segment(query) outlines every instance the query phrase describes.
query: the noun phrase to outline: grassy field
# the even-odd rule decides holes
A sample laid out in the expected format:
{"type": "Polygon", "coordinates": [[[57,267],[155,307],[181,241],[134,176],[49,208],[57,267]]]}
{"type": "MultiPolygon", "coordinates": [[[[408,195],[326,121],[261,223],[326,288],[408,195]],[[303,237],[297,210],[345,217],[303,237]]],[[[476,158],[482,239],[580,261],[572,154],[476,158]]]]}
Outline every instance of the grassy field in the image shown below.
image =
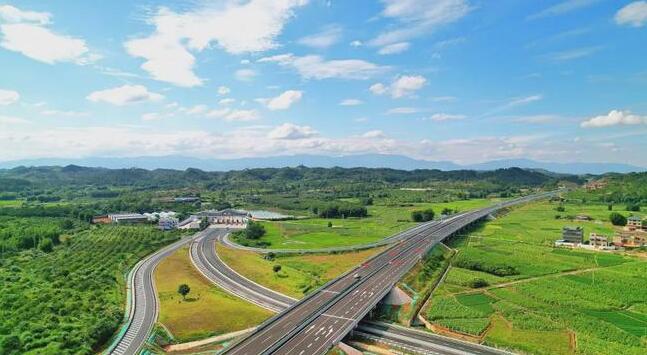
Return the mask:
{"type": "Polygon", "coordinates": [[[577,225],[583,227],[586,236],[593,231],[611,236],[615,228],[607,220],[609,212],[606,205],[584,205],[577,203],[564,203],[565,212],[556,212],[556,203],[538,202],[517,208],[493,221],[489,222],[466,236],[456,238],[451,243],[459,252],[445,281],[432,296],[431,305],[423,312],[430,321],[460,332],[484,336],[486,343],[524,352],[543,354],[567,354],[575,352],[585,354],[644,354],[647,340],[647,283],[643,279],[647,273],[647,260],[619,254],[552,248],[551,243],[560,238],[562,226],[577,225]],[[595,221],[576,222],[553,218],[557,214],[570,215],[587,214],[595,221]],[[482,289],[475,289],[472,282],[479,278],[487,283],[482,289]],[[495,274],[493,270],[514,271],[507,274],[495,274]],[[471,266],[464,269],[455,265],[471,266]]]}
{"type": "Polygon", "coordinates": [[[457,209],[463,211],[481,207],[494,203],[500,200],[474,199],[444,203],[421,203],[391,206],[380,205],[368,206],[369,217],[365,218],[330,219],[316,218],[275,222],[262,222],[267,232],[261,240],[271,243],[269,248],[296,249],[309,249],[362,244],[376,241],[397,233],[416,224],[409,222],[411,211],[432,208],[438,214],[445,208],[457,209]],[[328,227],[328,222],[332,222],[332,227],[328,227]]]}
{"type": "Polygon", "coordinates": [[[160,302],[160,312],[159,321],[171,332],[178,342],[184,342],[244,329],[257,325],[270,316],[271,312],[247,302],[229,294],[210,283],[193,267],[188,254],[188,248],[182,248],[162,261],[155,270],[155,282],[160,302]],[[184,283],[190,286],[191,290],[185,301],[177,292],[178,286],[184,283]]]}
{"type": "Polygon", "coordinates": [[[293,297],[299,298],[347,270],[357,265],[375,253],[379,252],[383,248],[378,248],[357,252],[351,252],[342,254],[290,256],[280,256],[272,261],[264,259],[261,255],[251,252],[233,249],[218,245],[217,252],[224,262],[241,274],[254,281],[269,288],[293,297]],[[281,269],[278,273],[273,271],[273,265],[281,265],[281,269]]]}

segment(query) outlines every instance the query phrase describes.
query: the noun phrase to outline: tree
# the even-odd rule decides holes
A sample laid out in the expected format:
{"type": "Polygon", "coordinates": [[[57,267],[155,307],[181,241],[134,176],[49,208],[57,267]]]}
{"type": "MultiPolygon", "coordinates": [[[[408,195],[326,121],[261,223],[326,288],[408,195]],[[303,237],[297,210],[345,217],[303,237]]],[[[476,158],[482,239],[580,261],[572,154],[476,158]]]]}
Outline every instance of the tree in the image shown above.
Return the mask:
{"type": "Polygon", "coordinates": [[[188,295],[190,291],[190,287],[186,284],[180,284],[177,291],[182,296],[184,300],[186,299],[186,295],[188,295]]]}
{"type": "Polygon", "coordinates": [[[277,264],[276,263],[273,267],[273,271],[276,273],[277,273],[282,269],[281,265],[277,264]]]}
{"type": "Polygon", "coordinates": [[[251,221],[249,221],[244,232],[244,234],[245,238],[255,240],[259,239],[266,233],[265,229],[263,225],[259,223],[251,221]]]}
{"type": "Polygon", "coordinates": [[[417,211],[413,211],[411,214],[411,219],[415,222],[424,222],[428,221],[433,220],[435,214],[433,210],[431,209],[427,209],[425,210],[417,211]]]}
{"type": "Polygon", "coordinates": [[[561,205],[555,208],[555,210],[559,212],[563,212],[565,211],[565,207],[561,205]]]}
{"type": "Polygon", "coordinates": [[[613,205],[611,204],[609,204],[607,208],[608,208],[609,211],[612,211],[613,209],[613,205]]]}
{"type": "Polygon", "coordinates": [[[627,223],[627,218],[619,213],[617,212],[612,212],[609,217],[610,220],[613,225],[618,226],[625,226],[627,223]]]}
{"type": "Polygon", "coordinates": [[[455,213],[454,210],[453,210],[449,208],[445,207],[441,212],[441,214],[447,216],[452,214],[455,213]]]}
{"type": "Polygon", "coordinates": [[[332,222],[329,221],[327,225],[329,227],[327,228],[332,228],[333,225],[332,222]]]}
{"type": "Polygon", "coordinates": [[[47,253],[51,252],[53,249],[53,243],[51,239],[47,238],[44,238],[39,244],[39,249],[44,252],[47,253]]]}
{"type": "Polygon", "coordinates": [[[640,206],[637,204],[630,204],[626,206],[626,210],[629,211],[637,212],[640,211],[640,206]]]}
{"type": "Polygon", "coordinates": [[[200,219],[199,229],[202,230],[206,229],[209,225],[208,218],[206,217],[202,217],[201,221],[200,219]]]}
{"type": "Polygon", "coordinates": [[[475,278],[477,279],[474,279],[469,282],[469,286],[472,288],[479,288],[486,287],[490,284],[485,280],[480,278],[475,278]]]}

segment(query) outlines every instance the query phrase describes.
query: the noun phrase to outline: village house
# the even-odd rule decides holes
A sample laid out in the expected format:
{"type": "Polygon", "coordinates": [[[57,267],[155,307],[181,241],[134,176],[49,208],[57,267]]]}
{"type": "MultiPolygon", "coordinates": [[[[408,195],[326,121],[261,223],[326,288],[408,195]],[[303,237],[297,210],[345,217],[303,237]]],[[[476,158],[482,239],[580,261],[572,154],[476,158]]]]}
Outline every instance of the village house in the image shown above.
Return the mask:
{"type": "Polygon", "coordinates": [[[627,230],[633,231],[638,230],[643,230],[642,219],[638,216],[631,216],[627,218],[627,224],[626,226],[627,230]]]}
{"type": "Polygon", "coordinates": [[[562,241],[569,243],[578,244],[582,243],[583,241],[583,231],[581,227],[563,227],[562,232],[562,241]]]}
{"type": "Polygon", "coordinates": [[[587,183],[583,186],[588,190],[586,191],[592,191],[596,190],[601,189],[607,186],[607,181],[605,180],[595,180],[587,183]]]}
{"type": "Polygon", "coordinates": [[[608,237],[603,235],[599,235],[596,233],[592,232],[589,236],[589,245],[596,247],[600,247],[605,248],[609,246],[609,242],[608,237]]]}
{"type": "Polygon", "coordinates": [[[647,238],[646,234],[627,231],[618,232],[614,237],[613,242],[614,246],[629,248],[635,248],[645,246],[647,246],[647,238]]]}

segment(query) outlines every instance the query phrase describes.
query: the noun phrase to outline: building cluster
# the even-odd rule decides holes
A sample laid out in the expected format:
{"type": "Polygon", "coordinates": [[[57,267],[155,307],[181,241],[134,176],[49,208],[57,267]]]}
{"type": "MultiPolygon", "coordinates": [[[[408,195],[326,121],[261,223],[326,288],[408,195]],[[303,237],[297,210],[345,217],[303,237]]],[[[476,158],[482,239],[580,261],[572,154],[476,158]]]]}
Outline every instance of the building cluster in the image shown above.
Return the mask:
{"type": "Polygon", "coordinates": [[[135,213],[120,213],[95,216],[91,219],[93,224],[150,224],[157,221],[158,227],[163,230],[171,230],[177,228],[178,220],[175,216],[175,212],[154,212],[152,213],[147,213],[143,214],[135,213]]]}
{"type": "Polygon", "coordinates": [[[606,180],[593,180],[588,182],[583,186],[585,187],[587,191],[592,191],[604,188],[608,185],[606,180]]]}
{"type": "Polygon", "coordinates": [[[214,210],[202,211],[190,216],[178,224],[178,228],[183,229],[199,229],[202,220],[206,219],[209,224],[229,225],[233,226],[242,227],[246,225],[251,216],[249,212],[242,210],[228,209],[218,211],[214,210]]]}
{"type": "Polygon", "coordinates": [[[603,235],[592,232],[589,234],[588,243],[584,243],[584,235],[582,227],[563,227],[561,239],[555,242],[555,246],[568,247],[573,247],[589,249],[610,250],[638,248],[647,246],[647,225],[643,223],[642,218],[635,216],[628,217],[627,225],[620,231],[616,232],[613,237],[603,235]]]}

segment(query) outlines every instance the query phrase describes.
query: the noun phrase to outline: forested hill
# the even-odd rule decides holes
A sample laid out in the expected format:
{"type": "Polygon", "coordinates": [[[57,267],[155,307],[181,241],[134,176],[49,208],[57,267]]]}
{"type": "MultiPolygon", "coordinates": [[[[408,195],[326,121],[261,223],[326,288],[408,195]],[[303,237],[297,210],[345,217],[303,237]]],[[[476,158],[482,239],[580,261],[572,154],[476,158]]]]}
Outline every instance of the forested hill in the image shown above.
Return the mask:
{"type": "Polygon", "coordinates": [[[69,165],[64,167],[19,167],[0,171],[0,191],[9,191],[18,192],[28,189],[61,186],[125,186],[146,188],[198,186],[212,189],[234,187],[238,188],[275,187],[297,184],[301,187],[323,188],[343,184],[364,184],[376,186],[425,187],[435,182],[479,183],[499,187],[512,187],[517,188],[555,185],[559,179],[580,183],[579,177],[573,176],[553,176],[541,172],[512,168],[489,171],[458,170],[454,171],[426,170],[417,170],[409,171],[389,169],[355,168],[310,168],[306,167],[253,169],[225,172],[207,172],[196,169],[178,170],[158,169],[154,170],[136,169],[116,169],[94,168],[69,165]]]}

